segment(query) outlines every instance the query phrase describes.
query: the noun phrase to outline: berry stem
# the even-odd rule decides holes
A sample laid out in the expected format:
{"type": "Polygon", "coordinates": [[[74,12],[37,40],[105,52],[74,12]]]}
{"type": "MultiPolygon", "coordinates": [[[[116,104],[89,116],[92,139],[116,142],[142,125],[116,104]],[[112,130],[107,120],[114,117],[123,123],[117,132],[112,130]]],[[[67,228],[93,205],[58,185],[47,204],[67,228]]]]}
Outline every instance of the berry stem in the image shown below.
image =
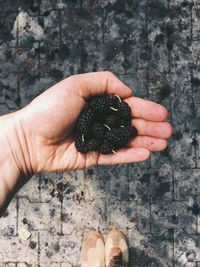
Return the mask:
{"type": "Polygon", "coordinates": [[[85,141],[84,136],[84,134],[82,134],[81,139],[82,137],[82,142],[84,142],[85,141]]]}
{"type": "Polygon", "coordinates": [[[113,107],[110,107],[110,109],[112,109],[113,111],[117,111],[119,110],[113,107]]]}
{"type": "Polygon", "coordinates": [[[111,128],[106,124],[104,124],[105,127],[110,131],[111,131],[111,128]]]}
{"type": "Polygon", "coordinates": [[[120,103],[122,102],[121,98],[117,95],[115,95],[118,99],[120,103]]]}

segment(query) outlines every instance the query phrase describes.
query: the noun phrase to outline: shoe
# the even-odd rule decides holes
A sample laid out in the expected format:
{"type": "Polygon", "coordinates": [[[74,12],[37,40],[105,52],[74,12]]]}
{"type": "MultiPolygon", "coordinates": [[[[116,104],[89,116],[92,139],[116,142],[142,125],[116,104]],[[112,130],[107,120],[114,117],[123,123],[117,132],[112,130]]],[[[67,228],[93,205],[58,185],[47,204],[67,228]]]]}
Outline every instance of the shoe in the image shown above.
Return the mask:
{"type": "Polygon", "coordinates": [[[105,247],[105,257],[106,267],[128,267],[129,255],[128,247],[126,239],[123,233],[117,230],[113,230],[109,232],[106,238],[105,247]]]}
{"type": "Polygon", "coordinates": [[[105,250],[104,243],[103,239],[99,232],[94,231],[92,231],[88,233],[84,238],[81,251],[81,267],[105,267],[105,253],[104,248],[105,250]]]}

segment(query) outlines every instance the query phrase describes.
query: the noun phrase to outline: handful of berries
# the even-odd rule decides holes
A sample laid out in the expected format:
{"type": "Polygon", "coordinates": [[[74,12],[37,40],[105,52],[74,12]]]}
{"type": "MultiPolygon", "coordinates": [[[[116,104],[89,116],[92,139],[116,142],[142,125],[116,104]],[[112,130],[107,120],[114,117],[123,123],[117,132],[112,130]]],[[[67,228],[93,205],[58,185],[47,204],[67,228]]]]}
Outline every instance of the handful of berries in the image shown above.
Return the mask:
{"type": "Polygon", "coordinates": [[[78,151],[82,153],[86,153],[92,151],[98,151],[99,153],[106,154],[115,153],[118,149],[126,146],[132,138],[136,137],[137,133],[137,129],[131,124],[131,119],[132,119],[130,106],[118,96],[116,95],[101,94],[93,97],[88,100],[88,104],[86,108],[81,113],[77,121],[75,128],[75,145],[78,151]]]}

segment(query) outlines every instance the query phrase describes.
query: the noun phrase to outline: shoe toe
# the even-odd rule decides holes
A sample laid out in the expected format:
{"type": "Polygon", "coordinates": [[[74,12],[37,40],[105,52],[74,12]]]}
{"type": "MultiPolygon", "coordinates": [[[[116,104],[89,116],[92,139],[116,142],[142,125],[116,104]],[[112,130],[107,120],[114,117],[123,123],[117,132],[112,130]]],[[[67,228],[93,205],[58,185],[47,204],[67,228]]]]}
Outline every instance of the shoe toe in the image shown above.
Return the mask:
{"type": "Polygon", "coordinates": [[[100,267],[104,267],[104,242],[102,237],[99,232],[93,231],[91,232],[89,232],[84,238],[82,247],[81,252],[81,266],[84,267],[96,267],[94,266],[100,267]]]}

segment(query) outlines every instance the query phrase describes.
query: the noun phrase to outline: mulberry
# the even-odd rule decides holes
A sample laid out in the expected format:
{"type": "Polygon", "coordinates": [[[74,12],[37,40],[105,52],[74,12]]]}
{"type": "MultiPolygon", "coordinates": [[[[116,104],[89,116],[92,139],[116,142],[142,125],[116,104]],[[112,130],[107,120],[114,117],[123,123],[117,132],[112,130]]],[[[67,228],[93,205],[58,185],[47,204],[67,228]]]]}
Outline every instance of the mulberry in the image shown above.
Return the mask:
{"type": "Polygon", "coordinates": [[[97,123],[93,125],[92,128],[92,136],[99,139],[103,139],[105,134],[106,130],[104,125],[100,123],[97,123]]]}
{"type": "Polygon", "coordinates": [[[75,142],[75,146],[78,151],[84,154],[88,152],[87,149],[85,140],[83,140],[82,136],[78,136],[80,137],[76,138],[75,142]]]}
{"type": "Polygon", "coordinates": [[[107,131],[105,135],[105,139],[109,142],[113,144],[116,148],[119,148],[127,145],[131,138],[135,137],[137,134],[137,130],[134,126],[130,125],[130,126],[121,127],[121,128],[114,129],[111,131],[107,131]]]}
{"type": "Polygon", "coordinates": [[[75,145],[77,150],[82,153],[86,153],[90,151],[97,151],[99,150],[102,143],[102,141],[97,139],[84,140],[82,136],[79,136],[75,141],[75,145]]]}
{"type": "Polygon", "coordinates": [[[90,129],[91,126],[94,121],[95,117],[95,113],[93,109],[89,108],[88,108],[84,110],[80,115],[77,122],[76,126],[76,130],[80,131],[82,134],[86,134],[90,129]]]}
{"type": "Polygon", "coordinates": [[[81,113],[77,121],[75,128],[74,137],[75,141],[75,145],[78,151],[82,153],[86,153],[90,151],[97,151],[103,154],[107,154],[114,153],[116,149],[122,148],[128,144],[131,138],[134,138],[137,134],[137,129],[131,125],[132,116],[131,115],[131,110],[128,104],[122,100],[117,96],[110,95],[104,94],[100,94],[102,95],[95,96],[89,99],[87,108],[81,113]]]}
{"type": "Polygon", "coordinates": [[[119,102],[118,105],[118,114],[117,112],[118,118],[120,122],[123,121],[131,122],[132,117],[131,113],[131,109],[127,103],[123,101],[121,102],[119,102]]]}
{"type": "Polygon", "coordinates": [[[107,116],[106,116],[105,120],[105,124],[112,128],[115,127],[117,127],[118,123],[118,122],[117,118],[115,114],[111,114],[107,116]]]}
{"type": "Polygon", "coordinates": [[[113,152],[115,149],[114,145],[111,145],[113,144],[105,140],[104,141],[100,148],[99,152],[103,154],[109,154],[113,153],[113,152]]]}
{"type": "Polygon", "coordinates": [[[91,99],[88,103],[89,107],[90,107],[95,111],[101,114],[101,115],[105,115],[109,113],[111,110],[111,108],[118,109],[116,108],[117,102],[117,98],[113,96],[105,95],[107,94],[101,94],[103,95],[96,96],[92,98],[91,99]]]}
{"type": "Polygon", "coordinates": [[[90,151],[99,151],[100,147],[102,142],[100,140],[96,139],[91,139],[87,142],[86,146],[86,150],[89,152],[90,151]]]}

